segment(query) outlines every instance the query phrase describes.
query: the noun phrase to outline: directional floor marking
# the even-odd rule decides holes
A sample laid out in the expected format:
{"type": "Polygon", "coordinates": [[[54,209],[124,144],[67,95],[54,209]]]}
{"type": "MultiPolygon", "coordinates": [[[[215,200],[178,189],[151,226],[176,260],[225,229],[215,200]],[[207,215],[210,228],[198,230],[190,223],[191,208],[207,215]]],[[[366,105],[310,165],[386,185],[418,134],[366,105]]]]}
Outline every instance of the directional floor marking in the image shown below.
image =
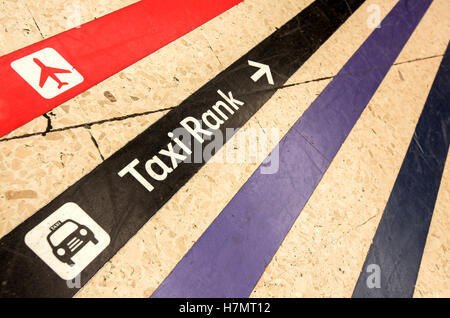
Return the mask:
{"type": "Polygon", "coordinates": [[[271,71],[269,65],[263,64],[249,60],[248,62],[250,66],[253,66],[259,68],[259,69],[256,73],[251,76],[251,79],[255,82],[256,82],[262,77],[265,75],[267,76],[268,83],[272,85],[274,85],[274,83],[271,71]]]}

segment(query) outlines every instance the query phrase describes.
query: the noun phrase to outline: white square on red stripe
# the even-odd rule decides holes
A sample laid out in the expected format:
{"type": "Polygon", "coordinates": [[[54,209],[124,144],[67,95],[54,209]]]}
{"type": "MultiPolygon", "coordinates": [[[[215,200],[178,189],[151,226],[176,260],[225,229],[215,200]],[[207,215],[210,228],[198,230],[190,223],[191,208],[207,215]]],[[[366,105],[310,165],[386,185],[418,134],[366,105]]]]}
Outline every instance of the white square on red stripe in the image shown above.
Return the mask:
{"type": "Polygon", "coordinates": [[[32,87],[43,97],[47,99],[51,99],[76,86],[83,82],[84,80],[83,76],[53,48],[46,48],[12,62],[11,67],[32,87]]]}

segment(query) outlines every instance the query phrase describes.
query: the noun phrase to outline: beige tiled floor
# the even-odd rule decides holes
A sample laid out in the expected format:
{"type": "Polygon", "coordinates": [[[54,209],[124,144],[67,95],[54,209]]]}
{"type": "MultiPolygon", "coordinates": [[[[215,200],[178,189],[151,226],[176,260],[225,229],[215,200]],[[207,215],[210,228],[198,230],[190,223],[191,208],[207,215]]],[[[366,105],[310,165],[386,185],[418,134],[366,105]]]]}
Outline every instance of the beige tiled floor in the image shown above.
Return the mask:
{"type": "Polygon", "coordinates": [[[401,165],[426,98],[429,89],[441,60],[437,58],[432,60],[405,64],[392,68],[331,165],[258,283],[252,296],[315,297],[350,297],[352,293],[391,190],[401,165]],[[412,95],[409,87],[413,85],[417,86],[412,95]],[[399,71],[403,74],[404,81],[400,78],[399,71]]]}
{"type": "Polygon", "coordinates": [[[98,151],[92,142],[88,131],[82,128],[48,134],[45,138],[41,136],[35,136],[19,140],[13,140],[0,143],[0,236],[3,236],[34,213],[38,208],[43,206],[73,183],[96,167],[101,161],[98,151]],[[27,195],[22,194],[25,190],[27,195]]]}

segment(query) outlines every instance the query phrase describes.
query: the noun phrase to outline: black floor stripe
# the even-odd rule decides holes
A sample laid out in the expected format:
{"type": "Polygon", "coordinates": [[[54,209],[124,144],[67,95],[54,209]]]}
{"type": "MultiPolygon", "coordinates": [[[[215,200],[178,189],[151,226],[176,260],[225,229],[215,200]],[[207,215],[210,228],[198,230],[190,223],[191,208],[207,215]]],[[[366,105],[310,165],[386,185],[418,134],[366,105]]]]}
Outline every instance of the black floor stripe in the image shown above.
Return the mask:
{"type": "Polygon", "coordinates": [[[353,293],[353,297],[413,297],[414,290],[440,184],[450,143],[450,49],[447,50],[419,120],[412,140],[395,183],[377,230],[361,273],[353,293]]]}
{"type": "MultiPolygon", "coordinates": [[[[159,168],[151,179],[146,166],[151,169],[158,158],[164,162],[159,164],[166,172],[172,170],[173,161],[159,152],[176,143],[167,134],[180,127],[180,122],[189,116],[198,119],[220,100],[222,111],[227,112],[228,117],[218,130],[225,134],[225,128],[241,128],[273,95],[304,63],[347,19],[365,0],[317,0],[308,7],[195,93],[112,156],[11,232],[0,240],[0,296],[18,297],[22,296],[35,297],[71,297],[77,292],[78,288],[68,288],[66,277],[68,265],[74,263],[82,268],[79,285],[82,286],[146,223],[205,163],[181,163],[164,178],[155,175],[165,173],[159,168]],[[257,70],[249,61],[261,63],[269,65],[273,75],[273,86],[269,77],[264,76],[255,82],[251,78],[257,70]],[[84,238],[92,252],[83,257],[81,261],[73,259],[80,248],[84,248],[84,241],[78,245],[79,232],[84,229],[84,238]],[[76,223],[71,222],[71,214],[85,221],[76,223]],[[65,228],[76,228],[64,239],[65,228]],[[126,167],[130,170],[119,177],[118,173],[126,167]],[[80,264],[93,257],[86,267],[80,264]],[[139,181],[131,174],[144,176],[139,181]],[[34,253],[42,253],[46,255],[39,257],[34,253]],[[45,264],[41,259],[46,259],[49,263],[45,264]],[[135,170],[130,172],[135,163],[135,170]],[[157,177],[165,180],[156,181],[157,177]]],[[[214,139],[203,142],[203,149],[212,143],[214,139]]],[[[195,143],[190,149],[197,149],[195,143]]]]}

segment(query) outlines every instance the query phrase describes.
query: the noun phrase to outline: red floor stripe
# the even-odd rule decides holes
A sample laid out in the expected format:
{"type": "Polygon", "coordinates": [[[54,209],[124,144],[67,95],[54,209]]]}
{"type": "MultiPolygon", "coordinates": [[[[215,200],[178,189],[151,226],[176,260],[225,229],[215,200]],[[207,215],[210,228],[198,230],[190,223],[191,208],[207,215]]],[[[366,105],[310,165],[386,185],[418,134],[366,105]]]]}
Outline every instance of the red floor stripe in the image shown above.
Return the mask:
{"type": "Polygon", "coordinates": [[[4,56],[0,58],[0,137],[79,94],[178,38],[244,0],[222,0],[218,1],[204,0],[144,0],[85,24],[4,56]]]}

